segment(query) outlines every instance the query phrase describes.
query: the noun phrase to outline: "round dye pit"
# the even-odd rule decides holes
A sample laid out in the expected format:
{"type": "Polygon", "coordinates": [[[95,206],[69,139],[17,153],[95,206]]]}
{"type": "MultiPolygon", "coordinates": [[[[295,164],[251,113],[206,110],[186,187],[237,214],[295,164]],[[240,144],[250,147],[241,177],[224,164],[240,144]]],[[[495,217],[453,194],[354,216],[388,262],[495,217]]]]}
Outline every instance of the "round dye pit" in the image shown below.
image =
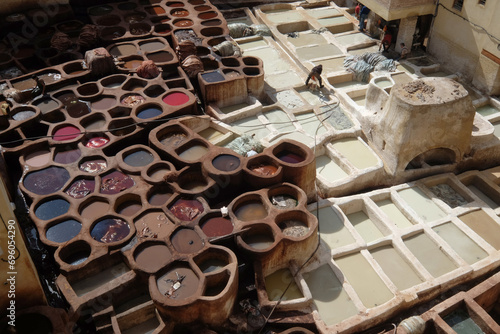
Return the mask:
{"type": "Polygon", "coordinates": [[[140,22],[146,18],[144,17],[148,16],[144,13],[138,12],[136,12],[125,16],[125,21],[132,24],[140,22]]]}
{"type": "Polygon", "coordinates": [[[225,171],[227,172],[232,171],[236,169],[240,166],[240,159],[236,157],[231,155],[224,154],[218,156],[212,160],[212,163],[215,168],[221,171],[225,171]]]}
{"type": "Polygon", "coordinates": [[[238,206],[235,212],[236,217],[240,220],[245,221],[249,221],[261,219],[267,217],[267,211],[264,205],[259,201],[255,200],[251,201],[245,202],[238,206]]]}
{"type": "Polygon", "coordinates": [[[200,269],[203,273],[208,273],[217,271],[221,269],[227,265],[226,261],[222,260],[223,259],[215,258],[211,259],[209,258],[198,265],[200,269]]]}
{"type": "Polygon", "coordinates": [[[184,3],[180,2],[168,2],[166,5],[169,7],[173,7],[175,8],[180,7],[184,7],[184,3]]]}
{"type": "Polygon", "coordinates": [[[204,212],[204,209],[202,203],[196,200],[178,199],[169,209],[175,217],[181,220],[186,221],[192,221],[197,217],[204,212]]]}
{"type": "Polygon", "coordinates": [[[271,233],[270,232],[260,231],[261,232],[256,231],[252,231],[252,232],[247,233],[242,236],[242,240],[250,247],[259,250],[267,249],[268,248],[274,243],[274,239],[271,233]]]}
{"type": "Polygon", "coordinates": [[[272,165],[268,165],[262,164],[261,165],[255,166],[250,168],[251,171],[262,176],[271,176],[275,174],[277,172],[278,168],[272,165]]]}
{"type": "Polygon", "coordinates": [[[63,126],[56,130],[53,134],[53,139],[57,141],[69,141],[74,139],[78,137],[81,133],[79,129],[77,127],[68,125],[69,126],[63,126]]]}
{"type": "Polygon", "coordinates": [[[42,99],[37,101],[32,104],[39,108],[42,114],[44,114],[55,109],[59,106],[58,102],[50,98],[44,98],[42,99]]]}
{"type": "Polygon", "coordinates": [[[92,238],[100,242],[105,243],[111,243],[120,241],[124,239],[129,235],[130,231],[130,227],[128,223],[118,218],[107,218],[98,222],[93,228],[91,232],[92,238]]]}
{"type": "Polygon", "coordinates": [[[110,142],[109,138],[104,136],[98,136],[90,138],[89,138],[85,144],[85,147],[92,148],[99,148],[104,146],[110,142]]]}
{"type": "Polygon", "coordinates": [[[29,119],[35,116],[36,113],[34,111],[30,110],[25,110],[23,111],[19,111],[12,115],[12,119],[16,121],[24,121],[29,119]]]}
{"type": "Polygon", "coordinates": [[[69,150],[56,152],[55,156],[54,157],[54,162],[62,164],[71,164],[78,160],[80,158],[81,154],[81,153],[80,149],[73,149],[69,150]]]}
{"type": "Polygon", "coordinates": [[[289,151],[287,151],[286,150],[281,152],[277,155],[277,158],[284,162],[293,164],[295,163],[299,163],[305,160],[302,156],[299,155],[289,151]]]}
{"type": "Polygon", "coordinates": [[[162,244],[151,244],[141,248],[140,250],[136,251],[135,260],[138,267],[147,272],[153,273],[157,271],[167,264],[171,257],[171,253],[169,249],[166,245],[162,244]]]}
{"type": "Polygon", "coordinates": [[[215,237],[224,236],[229,234],[233,232],[233,227],[232,223],[229,218],[219,217],[215,217],[207,220],[203,223],[201,227],[203,231],[207,237],[215,237]]]}
{"type": "Polygon", "coordinates": [[[292,220],[286,220],[279,223],[278,225],[285,236],[294,237],[296,238],[305,236],[309,231],[309,226],[308,228],[307,224],[299,220],[295,220],[291,219],[292,220]]]}
{"type": "Polygon", "coordinates": [[[30,166],[33,167],[40,167],[46,164],[50,161],[50,158],[51,152],[47,150],[41,150],[29,154],[24,157],[25,163],[30,166]]]}
{"type": "Polygon", "coordinates": [[[133,179],[127,175],[119,171],[113,171],[113,172],[103,177],[101,183],[100,192],[104,194],[116,194],[120,192],[130,188],[136,184],[133,179]]]}
{"type": "Polygon", "coordinates": [[[164,166],[160,165],[152,168],[147,172],[148,177],[155,181],[160,181],[164,180],[165,176],[170,172],[170,168],[168,166],[164,166]]]}
{"type": "Polygon", "coordinates": [[[137,105],[142,104],[145,100],[145,98],[138,94],[130,94],[132,95],[128,95],[121,100],[121,104],[126,106],[129,107],[133,107],[137,105]]]}
{"type": "Polygon", "coordinates": [[[116,212],[122,215],[127,216],[132,216],[134,215],[142,209],[142,205],[139,201],[129,200],[131,201],[126,201],[122,203],[116,208],[116,212]]]}
{"type": "Polygon", "coordinates": [[[137,231],[137,237],[140,239],[146,238],[157,239],[164,239],[169,235],[172,230],[172,224],[167,218],[167,217],[163,211],[150,211],[142,215],[134,221],[135,227],[137,231]]]}
{"type": "Polygon", "coordinates": [[[291,209],[297,206],[299,204],[298,203],[297,199],[292,196],[284,194],[282,195],[276,195],[271,197],[270,199],[273,206],[279,209],[291,209]]]}
{"type": "Polygon", "coordinates": [[[80,215],[82,218],[89,219],[93,219],[104,216],[108,211],[110,207],[109,203],[103,201],[95,200],[85,205],[81,210],[80,215]]]}
{"type": "Polygon", "coordinates": [[[82,226],[80,222],[76,221],[77,220],[70,219],[54,225],[47,229],[46,234],[46,238],[52,242],[61,243],[67,242],[77,236],[80,232],[82,226]]]}
{"type": "Polygon", "coordinates": [[[188,19],[181,19],[173,21],[173,25],[177,27],[189,27],[193,25],[193,21],[188,19]]]}
{"type": "Polygon", "coordinates": [[[197,11],[207,11],[213,8],[207,5],[199,5],[201,6],[196,6],[193,8],[197,11]]]}
{"type": "Polygon", "coordinates": [[[35,216],[40,219],[45,220],[49,220],[67,213],[70,207],[70,202],[60,198],[56,198],[51,200],[43,202],[42,204],[38,205],[35,211],[35,216]]]}
{"type": "Polygon", "coordinates": [[[23,185],[27,190],[39,195],[47,195],[59,191],[69,179],[69,174],[67,170],[63,168],[59,167],[52,166],[38,171],[32,172],[27,174],[23,181],[23,185]]]}
{"type": "Polygon", "coordinates": [[[97,109],[104,110],[109,109],[116,105],[116,99],[113,97],[104,97],[95,101],[91,103],[92,108],[97,109]]]}
{"type": "Polygon", "coordinates": [[[179,186],[184,190],[192,192],[198,192],[202,191],[207,187],[207,183],[205,179],[205,178],[200,175],[195,175],[197,176],[188,176],[183,179],[178,181],[179,186]]]}
{"type": "Polygon", "coordinates": [[[73,198],[78,199],[83,198],[90,194],[90,193],[94,192],[95,186],[95,180],[91,180],[82,179],[78,180],[77,180],[71,184],[69,188],[65,191],[66,194],[73,198]]]}
{"type": "Polygon", "coordinates": [[[189,97],[187,94],[180,92],[176,92],[168,94],[163,98],[163,102],[169,105],[174,106],[178,106],[186,103],[189,101],[189,97]]]}
{"type": "Polygon", "coordinates": [[[172,16],[177,17],[185,17],[189,16],[189,11],[185,9],[175,9],[170,12],[171,17],[172,16]]]}
{"type": "Polygon", "coordinates": [[[186,299],[196,294],[199,284],[200,284],[199,279],[196,275],[190,268],[182,267],[174,267],[165,274],[161,276],[157,280],[157,285],[159,292],[163,295],[168,299],[181,300],[186,299]],[[183,275],[184,277],[181,283],[177,284],[178,280],[178,277],[182,277],[183,275]]]}
{"type": "Polygon", "coordinates": [[[81,163],[79,167],[80,170],[88,173],[95,174],[99,173],[107,168],[107,164],[106,160],[102,159],[97,159],[93,160],[89,160],[81,163]]]}
{"type": "Polygon", "coordinates": [[[137,113],[137,117],[141,119],[147,119],[156,117],[162,114],[163,112],[163,110],[161,108],[157,107],[148,107],[146,108],[141,110],[137,113]]]}
{"type": "Polygon", "coordinates": [[[157,24],[159,25],[155,25],[154,30],[157,34],[167,34],[171,32],[171,28],[170,25],[166,24],[157,24]]]}
{"type": "Polygon", "coordinates": [[[175,250],[180,253],[187,254],[192,254],[197,252],[204,247],[204,243],[200,236],[194,230],[188,229],[180,229],[174,233],[171,239],[172,244],[175,250]]]}
{"type": "Polygon", "coordinates": [[[203,20],[211,19],[216,17],[219,15],[214,11],[210,11],[208,12],[200,13],[197,17],[203,20]]]}
{"type": "Polygon", "coordinates": [[[147,165],[154,161],[154,155],[147,151],[143,150],[139,150],[132,153],[125,155],[123,161],[128,165],[134,167],[142,167],[147,165]]]}
{"type": "Polygon", "coordinates": [[[169,192],[165,191],[161,191],[157,190],[149,197],[148,202],[150,205],[155,206],[161,206],[167,202],[167,200],[173,195],[169,192]]]}

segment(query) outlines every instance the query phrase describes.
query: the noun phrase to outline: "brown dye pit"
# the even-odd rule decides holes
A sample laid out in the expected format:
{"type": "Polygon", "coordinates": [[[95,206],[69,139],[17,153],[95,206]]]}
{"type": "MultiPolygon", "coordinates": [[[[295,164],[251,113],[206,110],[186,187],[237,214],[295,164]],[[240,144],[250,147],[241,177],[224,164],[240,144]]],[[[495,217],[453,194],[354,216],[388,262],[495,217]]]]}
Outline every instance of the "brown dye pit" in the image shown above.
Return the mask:
{"type": "Polygon", "coordinates": [[[122,215],[127,216],[132,216],[134,215],[142,209],[142,206],[140,202],[131,200],[132,201],[128,201],[124,202],[117,207],[116,212],[122,215]]]}
{"type": "Polygon", "coordinates": [[[267,211],[264,205],[260,201],[254,200],[256,201],[249,201],[242,204],[236,209],[235,214],[238,219],[244,221],[248,221],[262,219],[267,217],[267,211]]]}
{"type": "Polygon", "coordinates": [[[171,253],[169,249],[166,245],[162,244],[153,244],[145,247],[136,254],[135,259],[138,266],[142,269],[148,272],[155,272],[162,268],[168,261],[171,257],[171,253]]]}
{"type": "Polygon", "coordinates": [[[84,206],[80,213],[80,216],[87,219],[93,219],[104,216],[108,211],[110,207],[110,206],[107,202],[101,201],[94,201],[84,206]]]}
{"type": "Polygon", "coordinates": [[[173,267],[171,270],[157,279],[157,286],[160,293],[170,299],[183,300],[195,295],[198,289],[199,283],[199,279],[191,269],[186,267],[173,267]]]}
{"type": "Polygon", "coordinates": [[[193,230],[184,228],[179,230],[175,232],[171,239],[172,244],[176,251],[180,253],[189,254],[193,254],[197,252],[204,247],[204,243],[200,236],[193,230]]]}
{"type": "Polygon", "coordinates": [[[278,168],[272,165],[258,165],[260,166],[252,167],[250,169],[257,174],[264,176],[269,176],[273,175],[277,172],[278,168]]]}
{"type": "Polygon", "coordinates": [[[282,231],[282,232],[285,236],[296,237],[302,237],[306,235],[308,233],[309,229],[307,225],[303,222],[298,220],[292,220],[287,220],[280,223],[278,225],[282,231]]]}
{"type": "Polygon", "coordinates": [[[215,217],[207,220],[203,223],[201,227],[203,231],[207,237],[215,237],[222,236],[230,234],[233,230],[233,226],[231,220],[223,217],[215,217]]]}
{"type": "Polygon", "coordinates": [[[153,211],[145,214],[135,221],[135,224],[138,238],[147,238],[162,239],[168,236],[171,230],[172,224],[167,218],[163,212],[157,211],[153,211]]]}
{"type": "Polygon", "coordinates": [[[54,157],[54,162],[62,164],[69,164],[73,163],[79,159],[81,155],[81,153],[80,149],[71,149],[69,150],[56,152],[55,156],[54,157]]]}

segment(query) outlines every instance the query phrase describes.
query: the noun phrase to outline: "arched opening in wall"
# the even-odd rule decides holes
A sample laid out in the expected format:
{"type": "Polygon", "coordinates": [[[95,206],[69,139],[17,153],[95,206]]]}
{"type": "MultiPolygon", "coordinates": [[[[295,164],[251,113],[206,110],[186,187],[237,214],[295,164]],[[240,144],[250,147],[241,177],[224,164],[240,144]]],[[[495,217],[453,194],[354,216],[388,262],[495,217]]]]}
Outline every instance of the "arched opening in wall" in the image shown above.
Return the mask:
{"type": "Polygon", "coordinates": [[[454,151],[448,148],[435,148],[420,154],[410,161],[404,170],[418,169],[426,167],[438,166],[447,165],[455,163],[456,159],[456,155],[454,151]]]}

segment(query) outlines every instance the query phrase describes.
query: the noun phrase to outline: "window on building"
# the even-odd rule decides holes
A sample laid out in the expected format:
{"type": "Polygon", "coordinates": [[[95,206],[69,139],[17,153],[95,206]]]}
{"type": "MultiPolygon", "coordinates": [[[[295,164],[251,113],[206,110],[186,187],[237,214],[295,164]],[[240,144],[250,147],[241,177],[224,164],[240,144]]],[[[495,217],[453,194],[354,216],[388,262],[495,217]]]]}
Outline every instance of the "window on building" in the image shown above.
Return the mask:
{"type": "Polygon", "coordinates": [[[479,0],[478,3],[478,4],[483,5],[485,5],[486,1],[487,0],[479,0]]]}
{"type": "Polygon", "coordinates": [[[458,10],[461,11],[462,9],[464,0],[454,0],[453,4],[453,8],[458,10]]]}

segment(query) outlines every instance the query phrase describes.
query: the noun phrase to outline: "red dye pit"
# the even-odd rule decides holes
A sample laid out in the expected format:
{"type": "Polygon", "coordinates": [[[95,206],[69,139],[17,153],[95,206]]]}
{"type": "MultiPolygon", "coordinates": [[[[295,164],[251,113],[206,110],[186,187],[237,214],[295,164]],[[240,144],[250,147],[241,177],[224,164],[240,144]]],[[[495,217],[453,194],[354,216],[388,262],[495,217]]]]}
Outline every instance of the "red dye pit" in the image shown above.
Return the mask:
{"type": "Polygon", "coordinates": [[[53,138],[54,140],[61,141],[68,141],[74,139],[80,135],[80,130],[77,128],[73,126],[66,126],[59,129],[54,133],[53,138]]]}
{"type": "Polygon", "coordinates": [[[163,102],[167,104],[172,106],[176,106],[184,104],[188,102],[189,100],[189,96],[183,93],[179,92],[175,92],[167,95],[163,98],[163,102]]]}

